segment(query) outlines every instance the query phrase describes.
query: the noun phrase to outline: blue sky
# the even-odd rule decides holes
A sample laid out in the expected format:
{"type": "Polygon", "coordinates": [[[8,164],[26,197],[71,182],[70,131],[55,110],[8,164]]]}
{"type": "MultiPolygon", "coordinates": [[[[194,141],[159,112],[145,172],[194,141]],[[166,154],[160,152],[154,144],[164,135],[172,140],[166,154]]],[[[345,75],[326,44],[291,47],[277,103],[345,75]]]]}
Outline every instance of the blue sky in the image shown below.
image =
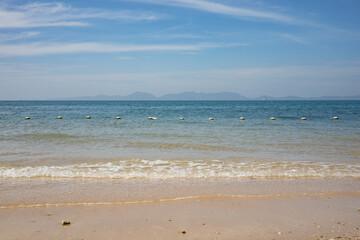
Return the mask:
{"type": "Polygon", "coordinates": [[[296,95],[305,97],[331,95],[343,96],[360,94],[360,0],[329,0],[325,1],[295,0],[258,1],[244,0],[112,0],[31,1],[0,0],[0,99],[47,99],[104,94],[109,95],[126,95],[136,91],[145,91],[158,96],[168,93],[177,93],[186,91],[207,92],[234,91],[248,97],[254,97],[263,95],[280,96],[296,95]]]}

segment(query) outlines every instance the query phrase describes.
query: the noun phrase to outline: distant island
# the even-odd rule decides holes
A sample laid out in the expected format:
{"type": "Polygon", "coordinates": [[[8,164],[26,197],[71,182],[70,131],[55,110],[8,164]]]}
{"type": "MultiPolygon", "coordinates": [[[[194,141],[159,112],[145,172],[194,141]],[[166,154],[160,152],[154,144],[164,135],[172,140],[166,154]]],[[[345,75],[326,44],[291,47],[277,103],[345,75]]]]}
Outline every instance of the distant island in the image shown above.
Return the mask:
{"type": "Polygon", "coordinates": [[[158,97],[146,92],[136,92],[129,95],[123,96],[116,95],[114,96],[103,95],[91,96],[86,96],[69,98],[65,98],[49,99],[52,100],[132,100],[136,101],[163,100],[172,100],[179,101],[196,100],[200,101],[211,100],[266,100],[360,100],[360,95],[354,96],[330,96],[314,97],[306,98],[297,96],[275,97],[267,96],[263,96],[252,98],[245,97],[237,93],[233,92],[204,93],[190,92],[186,92],[174,94],[168,94],[158,97]]]}

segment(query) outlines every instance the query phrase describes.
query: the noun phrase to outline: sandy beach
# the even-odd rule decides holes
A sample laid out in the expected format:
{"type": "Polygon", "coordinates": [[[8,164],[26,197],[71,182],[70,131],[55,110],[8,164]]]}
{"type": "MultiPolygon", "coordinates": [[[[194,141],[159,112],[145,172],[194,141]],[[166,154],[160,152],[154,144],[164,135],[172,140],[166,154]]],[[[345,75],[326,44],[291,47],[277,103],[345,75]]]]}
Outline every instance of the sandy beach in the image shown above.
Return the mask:
{"type": "Polygon", "coordinates": [[[244,180],[213,181],[209,180],[197,181],[169,181],[142,182],[93,181],[17,180],[0,182],[4,190],[1,199],[2,206],[0,210],[0,239],[140,239],[342,239],[360,239],[360,194],[358,180],[350,179],[250,179],[244,180]],[[61,224],[64,220],[72,223],[66,227],[61,224]]]}
{"type": "Polygon", "coordinates": [[[360,239],[360,194],[349,194],[347,195],[299,196],[295,197],[287,196],[250,198],[209,198],[164,202],[120,205],[53,207],[2,209],[0,213],[0,230],[1,234],[0,239],[130,239],[260,239],[360,239]],[[70,226],[62,226],[63,219],[71,222],[70,226]]]}

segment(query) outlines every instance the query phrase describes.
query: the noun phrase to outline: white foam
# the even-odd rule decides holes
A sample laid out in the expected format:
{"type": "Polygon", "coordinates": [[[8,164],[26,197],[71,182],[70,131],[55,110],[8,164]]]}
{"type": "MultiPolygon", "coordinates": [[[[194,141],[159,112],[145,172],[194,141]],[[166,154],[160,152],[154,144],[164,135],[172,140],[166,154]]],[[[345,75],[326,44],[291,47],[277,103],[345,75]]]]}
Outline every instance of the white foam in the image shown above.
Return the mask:
{"type": "Polygon", "coordinates": [[[360,165],[356,164],[343,164],[327,162],[253,162],[250,161],[244,162],[210,160],[138,160],[124,160],[115,162],[111,162],[92,164],[85,163],[61,166],[26,166],[22,167],[8,166],[4,166],[0,167],[0,178],[34,178],[38,177],[55,178],[84,178],[107,179],[166,179],[185,178],[189,179],[206,178],[299,178],[303,177],[340,178],[344,178],[348,177],[355,178],[360,178],[360,165]]]}

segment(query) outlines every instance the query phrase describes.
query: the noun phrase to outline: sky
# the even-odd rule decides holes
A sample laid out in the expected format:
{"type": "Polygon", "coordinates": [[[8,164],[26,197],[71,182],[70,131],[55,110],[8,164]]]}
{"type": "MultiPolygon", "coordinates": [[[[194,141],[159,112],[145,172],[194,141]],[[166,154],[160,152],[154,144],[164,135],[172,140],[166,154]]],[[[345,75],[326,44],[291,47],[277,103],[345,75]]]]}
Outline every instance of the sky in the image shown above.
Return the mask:
{"type": "Polygon", "coordinates": [[[247,97],[255,97],[266,95],[278,97],[287,96],[298,96],[307,97],[360,95],[360,0],[266,0],[89,0],[39,1],[0,0],[0,100],[46,99],[101,95],[127,95],[137,91],[148,92],[157,96],[188,91],[201,92],[213,92],[232,91],[247,97]]]}

